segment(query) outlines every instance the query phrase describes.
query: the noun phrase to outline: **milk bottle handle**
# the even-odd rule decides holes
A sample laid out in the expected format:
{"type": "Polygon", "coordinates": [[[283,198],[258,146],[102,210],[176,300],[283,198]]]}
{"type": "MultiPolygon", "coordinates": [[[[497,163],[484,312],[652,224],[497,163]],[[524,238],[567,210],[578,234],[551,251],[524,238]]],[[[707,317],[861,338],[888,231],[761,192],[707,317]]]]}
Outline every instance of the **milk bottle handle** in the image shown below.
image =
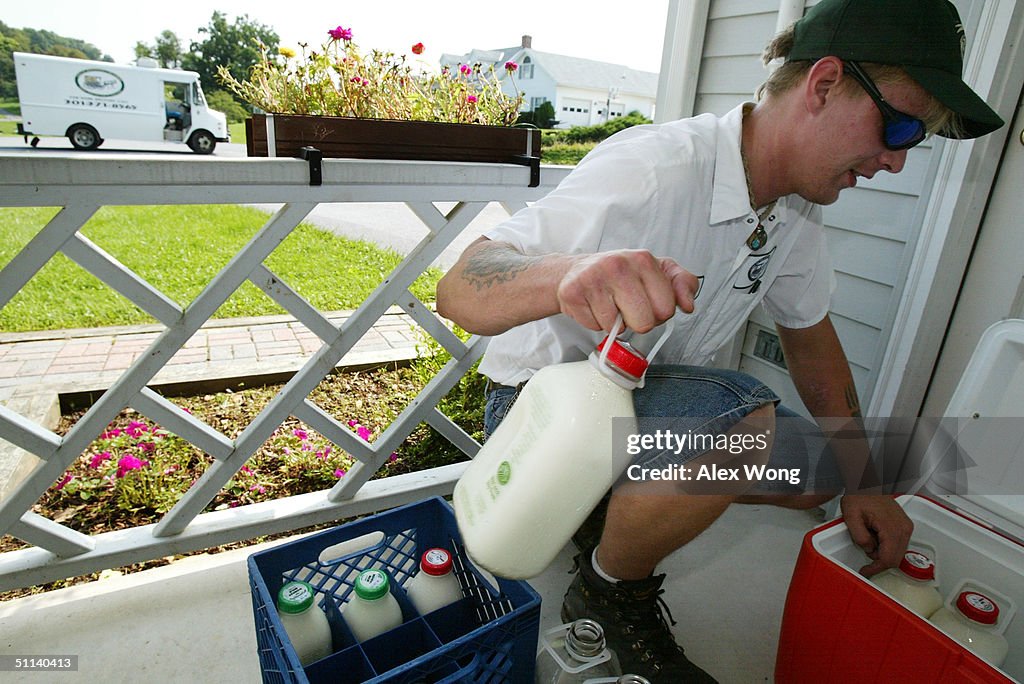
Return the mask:
{"type": "MultiPolygon", "coordinates": [[[[619,334],[625,330],[622,314],[618,313],[614,322],[611,330],[608,335],[608,343],[603,345],[598,362],[599,367],[608,368],[607,359],[611,346],[611,342],[615,340],[619,334]]],[[[664,331],[645,358],[649,362],[652,360],[671,334],[674,327],[674,320],[671,318],[663,323],[664,331]]],[[[636,388],[643,388],[645,383],[646,370],[639,380],[636,388]]]]}

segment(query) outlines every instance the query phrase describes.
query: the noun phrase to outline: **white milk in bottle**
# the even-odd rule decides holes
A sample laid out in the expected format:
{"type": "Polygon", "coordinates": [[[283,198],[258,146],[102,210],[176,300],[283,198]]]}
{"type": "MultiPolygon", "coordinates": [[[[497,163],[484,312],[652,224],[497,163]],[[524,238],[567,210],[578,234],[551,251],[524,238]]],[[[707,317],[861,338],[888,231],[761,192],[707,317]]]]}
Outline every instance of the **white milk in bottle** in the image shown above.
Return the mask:
{"type": "Polygon", "coordinates": [[[342,615],[357,641],[362,642],[402,625],[403,618],[400,606],[390,591],[390,583],[387,574],[377,568],[362,571],[356,578],[353,591],[342,610],[342,615]]]}
{"type": "Polygon", "coordinates": [[[1004,636],[996,631],[999,613],[999,606],[987,595],[972,591],[962,591],[953,605],[953,611],[944,606],[934,613],[930,621],[943,630],[970,651],[995,667],[1000,667],[1008,654],[1008,643],[1004,636]]]}
{"type": "Polygon", "coordinates": [[[871,578],[872,582],[888,593],[914,613],[926,619],[942,606],[943,602],[942,596],[935,586],[935,564],[929,557],[920,551],[907,550],[898,567],[878,574],[871,578]]]}
{"type": "Polygon", "coordinates": [[[423,553],[420,563],[420,572],[409,580],[405,586],[406,593],[418,612],[423,615],[460,600],[463,596],[461,586],[458,579],[453,572],[451,554],[444,548],[431,548],[423,553]]]}
{"type": "Polygon", "coordinates": [[[303,667],[332,653],[332,636],[327,617],[317,604],[315,590],[309,583],[296,581],[286,583],[278,593],[277,604],[279,618],[303,667]]]}
{"type": "MultiPolygon", "coordinates": [[[[500,425],[469,465],[454,489],[453,503],[460,532],[471,560],[498,576],[518,579],[536,577],[547,567],[628,464],[628,455],[613,453],[613,418],[635,421],[632,390],[641,385],[649,360],[615,337],[621,326],[621,316],[610,334],[585,361],[557,364],[540,369],[530,380],[500,425]]],[[[648,356],[652,358],[673,329],[670,320],[648,356]]]]}

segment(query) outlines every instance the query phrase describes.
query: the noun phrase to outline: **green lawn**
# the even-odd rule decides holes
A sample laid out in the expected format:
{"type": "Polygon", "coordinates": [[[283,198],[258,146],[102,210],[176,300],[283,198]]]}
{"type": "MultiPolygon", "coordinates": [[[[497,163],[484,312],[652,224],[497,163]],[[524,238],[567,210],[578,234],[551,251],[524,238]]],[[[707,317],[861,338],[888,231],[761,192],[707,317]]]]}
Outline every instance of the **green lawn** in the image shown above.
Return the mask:
{"type": "MultiPolygon", "coordinates": [[[[207,206],[103,207],[83,228],[82,233],[181,306],[186,307],[264,223],[268,214],[255,209],[230,205],[207,206]]],[[[267,266],[320,310],[339,310],[357,307],[400,261],[402,256],[367,242],[347,240],[302,223],[267,259],[267,266]]],[[[27,331],[155,322],[152,318],[59,252],[0,311],[0,332],[27,331]]],[[[53,208],[0,208],[0,268],[6,265],[58,210],[53,208]]],[[[245,283],[214,315],[220,318],[285,313],[252,283],[245,283]]],[[[431,268],[411,289],[423,301],[432,301],[441,272],[431,268]]]]}
{"type": "Polygon", "coordinates": [[[232,144],[233,143],[245,144],[247,140],[245,132],[245,126],[244,122],[229,124],[229,131],[232,144]]]}

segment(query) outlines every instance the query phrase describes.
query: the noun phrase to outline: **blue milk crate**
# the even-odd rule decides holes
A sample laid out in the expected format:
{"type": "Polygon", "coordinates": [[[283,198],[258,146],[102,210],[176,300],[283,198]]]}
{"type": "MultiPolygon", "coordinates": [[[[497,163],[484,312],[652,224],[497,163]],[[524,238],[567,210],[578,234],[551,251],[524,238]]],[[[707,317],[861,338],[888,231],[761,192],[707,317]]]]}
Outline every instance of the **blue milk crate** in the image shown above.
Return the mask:
{"type": "Polygon", "coordinates": [[[466,558],[451,507],[440,496],[383,512],[252,555],[248,559],[258,650],[264,683],[273,684],[299,682],[360,683],[469,682],[490,684],[532,682],[539,629],[540,597],[526,582],[498,579],[495,588],[466,558]],[[334,653],[303,668],[276,614],[276,595],[285,582],[297,580],[312,583],[331,624],[334,653]],[[358,644],[342,619],[341,608],[351,595],[356,575],[368,568],[383,569],[391,579],[392,592],[402,608],[404,621],[400,627],[358,644]],[[453,567],[463,589],[464,599],[426,615],[418,614],[402,588],[419,570],[419,558],[430,547],[444,547],[452,551],[453,567]]]}

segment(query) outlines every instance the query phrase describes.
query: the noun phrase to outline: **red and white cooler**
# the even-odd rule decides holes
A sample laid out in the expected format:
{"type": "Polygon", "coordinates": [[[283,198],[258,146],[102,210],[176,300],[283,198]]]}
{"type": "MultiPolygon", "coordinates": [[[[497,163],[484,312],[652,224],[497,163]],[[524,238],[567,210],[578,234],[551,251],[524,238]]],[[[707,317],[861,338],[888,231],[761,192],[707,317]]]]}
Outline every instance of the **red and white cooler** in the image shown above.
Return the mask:
{"type": "Polygon", "coordinates": [[[1024,682],[1024,598],[1024,320],[1005,320],[985,331],[945,413],[958,418],[956,441],[974,463],[961,472],[937,472],[929,477],[917,494],[897,498],[916,526],[911,542],[934,550],[938,587],[947,607],[953,608],[962,591],[980,592],[999,605],[998,620],[989,628],[1006,638],[1010,650],[999,668],[979,658],[939,628],[908,610],[857,572],[869,559],[852,543],[841,519],[812,530],[804,538],[785,604],[775,675],[777,683],[848,682],[920,682],[937,683],[1024,682]]]}

